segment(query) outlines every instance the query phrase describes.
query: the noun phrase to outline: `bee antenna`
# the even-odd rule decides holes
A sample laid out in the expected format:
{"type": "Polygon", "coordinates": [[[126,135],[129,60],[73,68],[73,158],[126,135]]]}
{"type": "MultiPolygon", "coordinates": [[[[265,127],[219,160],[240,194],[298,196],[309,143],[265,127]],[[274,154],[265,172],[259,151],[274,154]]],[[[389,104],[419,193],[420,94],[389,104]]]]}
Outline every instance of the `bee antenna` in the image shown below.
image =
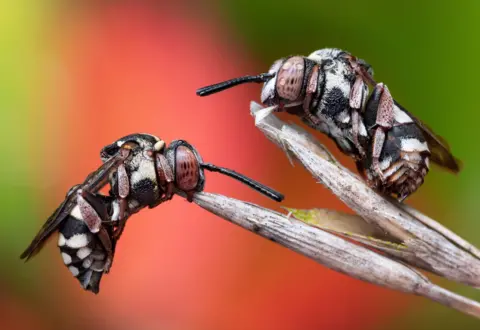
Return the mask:
{"type": "Polygon", "coordinates": [[[195,93],[199,96],[207,96],[244,83],[248,83],[252,82],[259,83],[263,83],[267,81],[276,75],[272,73],[264,73],[254,76],[248,76],[240,77],[229,80],[208,86],[203,87],[198,89],[195,93]]]}
{"type": "Polygon", "coordinates": [[[221,167],[211,164],[205,163],[207,164],[203,163],[199,165],[203,168],[212,172],[217,172],[226,175],[239,181],[245,184],[254,189],[273,200],[280,202],[284,199],[284,196],[280,193],[256,181],[236,172],[232,170],[221,167]]]}

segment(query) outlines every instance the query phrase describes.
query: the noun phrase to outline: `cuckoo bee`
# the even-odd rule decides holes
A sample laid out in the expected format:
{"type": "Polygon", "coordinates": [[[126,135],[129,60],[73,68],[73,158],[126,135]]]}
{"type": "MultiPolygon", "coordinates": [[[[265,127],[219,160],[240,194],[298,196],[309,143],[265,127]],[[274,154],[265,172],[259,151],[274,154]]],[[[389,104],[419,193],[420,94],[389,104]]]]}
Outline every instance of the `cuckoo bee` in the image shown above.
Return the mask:
{"type": "Polygon", "coordinates": [[[71,188],[63,202],[46,222],[20,258],[28,260],[40,251],[46,241],[55,231],[59,231],[58,243],[64,263],[79,281],[84,289],[97,293],[102,275],[109,272],[113,259],[116,244],[122,233],[128,218],[146,206],[152,208],[172,198],[175,191],[181,191],[187,196],[187,200],[192,202],[194,193],[203,191],[205,182],[204,170],[220,173],[231,177],[245,184],[276,201],[282,201],[284,196],[274,190],[235,171],[204,162],[195,148],[186,141],[178,140],[174,141],[167,147],[164,141],[152,135],[146,134],[133,134],[124,137],[103,148],[100,154],[103,164],[99,169],[89,175],[84,182],[71,188]],[[98,193],[108,183],[111,187],[108,197],[98,193]]]}
{"type": "Polygon", "coordinates": [[[431,161],[455,173],[460,170],[460,162],[452,155],[448,144],[421,121],[396,102],[385,84],[375,82],[371,66],[363,60],[357,58],[344,50],[327,48],[316,51],[308,56],[291,56],[275,61],[267,73],[237,78],[198,89],[197,95],[206,96],[243,83],[254,82],[264,84],[261,93],[261,102],[273,111],[284,111],[299,116],[308,125],[332,138],[336,143],[340,150],[354,159],[359,170],[370,186],[384,193],[395,196],[401,201],[417,190],[423,182],[431,161]],[[373,91],[369,95],[369,86],[373,86],[373,91]]]}

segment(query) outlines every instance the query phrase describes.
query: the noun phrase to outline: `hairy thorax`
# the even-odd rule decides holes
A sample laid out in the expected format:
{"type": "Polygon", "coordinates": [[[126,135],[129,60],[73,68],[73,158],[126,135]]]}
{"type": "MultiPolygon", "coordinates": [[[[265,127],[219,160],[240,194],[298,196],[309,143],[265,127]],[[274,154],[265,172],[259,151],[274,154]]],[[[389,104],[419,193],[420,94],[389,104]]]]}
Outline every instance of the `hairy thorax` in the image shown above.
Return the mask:
{"type": "MultiPolygon", "coordinates": [[[[322,58],[322,64],[323,69],[319,75],[318,92],[312,105],[312,112],[319,120],[319,124],[315,125],[307,120],[304,120],[308,125],[326,134],[334,139],[341,151],[350,156],[359,157],[359,152],[353,142],[351,109],[349,103],[351,90],[355,81],[355,74],[349,63],[342,58],[338,57],[328,58],[322,58]]],[[[362,121],[360,122],[359,129],[359,138],[361,143],[366,141],[368,137],[366,129],[362,121]]]]}

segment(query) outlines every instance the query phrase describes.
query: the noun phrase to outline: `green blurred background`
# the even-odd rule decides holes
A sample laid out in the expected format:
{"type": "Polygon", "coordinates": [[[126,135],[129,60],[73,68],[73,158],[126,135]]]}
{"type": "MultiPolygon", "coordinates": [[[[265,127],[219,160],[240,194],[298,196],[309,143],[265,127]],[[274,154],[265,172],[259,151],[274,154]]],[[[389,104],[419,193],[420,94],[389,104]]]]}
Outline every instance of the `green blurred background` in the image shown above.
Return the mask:
{"type": "MultiPolygon", "coordinates": [[[[239,75],[262,72],[276,59],[291,54],[308,54],[321,47],[343,48],[373,64],[376,80],[386,82],[397,100],[449,141],[456,156],[463,160],[465,167],[458,177],[433,169],[422,189],[408,201],[480,247],[477,190],[480,185],[478,136],[477,81],[480,71],[476,58],[480,52],[479,31],[480,2],[402,1],[226,1],[94,1],[47,1],[7,0],[0,2],[0,97],[2,146],[0,229],[0,329],[232,329],[479,329],[479,322],[426,300],[383,289],[337,274],[303,257],[261,239],[177,199],[132,219],[119,246],[112,272],[104,278],[99,296],[83,292],[63,264],[53,241],[27,265],[17,258],[68,189],[99,165],[98,152],[102,146],[125,134],[140,131],[156,134],[168,141],[177,138],[189,139],[208,161],[230,167],[261,180],[288,195],[284,205],[298,208],[317,207],[347,209],[298,166],[292,169],[284,156],[255,130],[247,109],[250,100],[259,100],[259,86],[246,86],[204,99],[195,97],[195,88],[239,75]]],[[[206,189],[278,208],[246,188],[221,177],[208,176],[206,189]]],[[[435,278],[435,282],[480,301],[479,291],[435,278]]],[[[346,165],[353,168],[352,162],[338,152],[330,141],[318,135],[346,165]]]]}

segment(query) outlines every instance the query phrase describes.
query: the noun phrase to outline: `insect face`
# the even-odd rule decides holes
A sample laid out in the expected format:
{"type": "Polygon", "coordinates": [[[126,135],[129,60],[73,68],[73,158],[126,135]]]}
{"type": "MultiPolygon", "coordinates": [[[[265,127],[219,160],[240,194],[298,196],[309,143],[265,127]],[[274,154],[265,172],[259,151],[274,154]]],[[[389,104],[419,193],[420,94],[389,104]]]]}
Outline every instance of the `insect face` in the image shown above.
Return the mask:
{"type": "Polygon", "coordinates": [[[191,201],[195,192],[203,191],[205,183],[205,179],[204,170],[221,173],[243,183],[272,199],[279,202],[283,200],[283,195],[268,187],[260,183],[234,171],[226,168],[216,166],[212,164],[204,163],[199,153],[192,145],[185,141],[181,140],[177,140],[172,142],[166,150],[165,155],[172,170],[175,181],[175,187],[183,192],[187,195],[187,199],[191,201]]]}
{"type": "Polygon", "coordinates": [[[176,140],[169,145],[165,152],[165,156],[173,173],[175,187],[181,191],[187,194],[189,200],[192,198],[194,192],[202,191],[204,187],[205,178],[203,169],[201,168],[201,164],[203,164],[203,160],[195,148],[187,142],[183,140],[176,140]]]}
{"type": "Polygon", "coordinates": [[[306,70],[304,58],[300,56],[293,56],[286,59],[276,61],[269,70],[269,74],[275,75],[270,80],[265,83],[262,89],[261,98],[262,103],[269,106],[281,104],[286,107],[298,105],[302,103],[301,97],[304,95],[306,70]]]}
{"type": "Polygon", "coordinates": [[[294,56],[286,60],[280,68],[277,74],[276,89],[279,98],[287,100],[291,102],[298,100],[302,91],[305,72],[305,66],[303,58],[299,56],[294,56]]]}
{"type": "MultiPolygon", "coordinates": [[[[277,106],[276,111],[282,111],[302,105],[307,106],[312,100],[312,94],[318,92],[321,87],[318,83],[319,77],[319,69],[314,61],[302,56],[292,56],[275,61],[267,73],[263,73],[256,76],[247,76],[233,79],[223,82],[201,88],[197,90],[197,95],[201,96],[205,96],[222,91],[240,84],[252,82],[260,83],[264,83],[261,94],[261,100],[264,105],[269,106],[277,106]]],[[[297,111],[288,111],[294,113],[297,111]]]]}
{"type": "Polygon", "coordinates": [[[201,88],[197,90],[197,95],[201,96],[205,96],[216,93],[240,84],[250,82],[264,83],[261,94],[261,100],[264,105],[272,107],[271,111],[279,112],[284,111],[307,118],[317,126],[320,121],[311,113],[311,108],[318,103],[317,96],[321,94],[323,89],[323,85],[324,75],[320,64],[304,56],[291,56],[275,61],[267,73],[263,73],[256,76],[247,76],[230,80],[201,88]]]}
{"type": "Polygon", "coordinates": [[[176,186],[181,190],[192,190],[196,188],[198,184],[199,180],[199,166],[198,162],[193,153],[190,149],[184,146],[179,146],[176,151],[176,156],[175,171],[176,173],[175,178],[176,186]]]}

